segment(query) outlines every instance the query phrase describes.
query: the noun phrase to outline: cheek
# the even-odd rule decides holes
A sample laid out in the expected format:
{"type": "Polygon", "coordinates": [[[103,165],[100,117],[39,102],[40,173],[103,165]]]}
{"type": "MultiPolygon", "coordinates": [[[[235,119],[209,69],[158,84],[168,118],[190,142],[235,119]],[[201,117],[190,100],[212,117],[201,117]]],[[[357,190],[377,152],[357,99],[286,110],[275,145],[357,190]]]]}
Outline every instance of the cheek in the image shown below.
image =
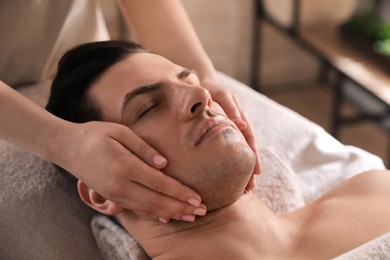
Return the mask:
{"type": "Polygon", "coordinates": [[[180,137],[182,135],[177,127],[172,127],[175,125],[171,122],[165,122],[167,121],[156,124],[145,124],[141,127],[133,128],[134,132],[140,136],[143,140],[160,153],[168,160],[167,167],[162,171],[166,174],[182,182],[187,182],[191,174],[192,169],[191,165],[195,162],[199,163],[201,161],[198,160],[184,147],[180,137]]]}
{"type": "Polygon", "coordinates": [[[168,159],[172,158],[178,154],[180,154],[180,150],[179,135],[178,130],[172,122],[168,122],[160,118],[158,119],[148,120],[148,122],[143,123],[137,126],[132,128],[135,134],[136,134],[147,143],[168,159]]]}

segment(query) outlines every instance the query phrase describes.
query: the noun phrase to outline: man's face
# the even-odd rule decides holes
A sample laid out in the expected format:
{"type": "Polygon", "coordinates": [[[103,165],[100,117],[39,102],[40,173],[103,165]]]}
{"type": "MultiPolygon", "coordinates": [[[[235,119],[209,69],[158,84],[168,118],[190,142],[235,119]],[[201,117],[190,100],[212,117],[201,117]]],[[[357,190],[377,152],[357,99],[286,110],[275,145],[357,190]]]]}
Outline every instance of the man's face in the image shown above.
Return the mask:
{"type": "Polygon", "coordinates": [[[120,123],[127,126],[149,144],[165,156],[168,160],[168,165],[164,172],[199,192],[209,211],[234,202],[243,192],[248,182],[254,167],[255,158],[245,139],[233,122],[229,120],[221,107],[212,100],[208,91],[202,87],[196,74],[192,71],[179,66],[158,55],[147,53],[137,53],[114,65],[108,70],[91,86],[89,94],[101,109],[103,116],[102,120],[120,123]]]}

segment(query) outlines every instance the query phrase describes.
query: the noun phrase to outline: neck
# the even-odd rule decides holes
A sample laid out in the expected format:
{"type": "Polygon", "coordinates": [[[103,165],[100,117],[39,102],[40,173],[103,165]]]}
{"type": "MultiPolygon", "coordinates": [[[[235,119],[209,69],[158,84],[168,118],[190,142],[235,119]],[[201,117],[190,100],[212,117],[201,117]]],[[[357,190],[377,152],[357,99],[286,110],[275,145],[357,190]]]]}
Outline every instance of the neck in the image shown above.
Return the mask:
{"type": "Polygon", "coordinates": [[[169,258],[181,258],[198,256],[201,259],[213,257],[230,257],[232,256],[244,258],[240,255],[243,250],[235,247],[245,241],[247,247],[252,246],[258,256],[266,255],[270,252],[280,251],[286,249],[290,246],[288,241],[292,241],[291,236],[293,228],[291,224],[282,218],[277,216],[258,199],[252,192],[244,194],[239,200],[230,205],[215,211],[209,213],[203,217],[198,217],[194,223],[176,222],[171,222],[168,224],[163,224],[156,221],[139,219],[129,212],[123,213],[117,216],[119,220],[129,233],[132,234],[145,250],[152,258],[156,256],[166,256],[169,258]]]}

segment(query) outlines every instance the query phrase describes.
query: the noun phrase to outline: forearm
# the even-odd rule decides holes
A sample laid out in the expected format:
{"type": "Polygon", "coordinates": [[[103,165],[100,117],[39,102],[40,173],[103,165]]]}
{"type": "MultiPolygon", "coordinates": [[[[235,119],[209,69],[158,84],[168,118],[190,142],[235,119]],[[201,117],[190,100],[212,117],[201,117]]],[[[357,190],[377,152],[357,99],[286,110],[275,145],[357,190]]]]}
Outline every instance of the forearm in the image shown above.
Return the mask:
{"type": "Polygon", "coordinates": [[[132,34],[135,40],[151,51],[159,54],[184,67],[195,69],[198,73],[201,80],[215,77],[215,70],[211,61],[203,48],[191,23],[180,1],[178,0],[133,0],[129,1],[123,0],[118,0],[132,34]]]}
{"type": "Polygon", "coordinates": [[[52,115],[41,107],[0,81],[0,138],[4,139],[9,142],[13,143],[24,148],[46,160],[53,161],[53,156],[55,153],[56,139],[59,135],[59,129],[66,126],[68,123],[52,115]]]}

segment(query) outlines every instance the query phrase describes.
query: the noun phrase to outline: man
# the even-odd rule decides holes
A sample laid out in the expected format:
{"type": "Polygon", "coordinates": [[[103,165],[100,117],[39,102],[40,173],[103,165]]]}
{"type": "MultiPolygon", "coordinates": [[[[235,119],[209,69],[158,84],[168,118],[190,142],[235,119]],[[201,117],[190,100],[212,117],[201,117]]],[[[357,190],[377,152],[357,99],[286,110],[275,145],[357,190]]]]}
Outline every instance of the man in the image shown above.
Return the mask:
{"type": "MultiPolygon", "coordinates": [[[[64,118],[78,122],[92,120],[99,120],[120,123],[129,127],[142,138],[162,152],[169,162],[164,172],[199,192],[205,204],[196,209],[197,216],[204,216],[196,220],[189,215],[187,220],[193,223],[173,221],[167,224],[140,217],[132,212],[124,210],[115,203],[106,199],[79,180],[78,187],[81,198],[87,204],[103,214],[114,215],[123,226],[141,245],[150,257],[157,259],[313,259],[335,257],[385,233],[390,231],[390,207],[388,203],[390,196],[390,174],[379,171],[361,174],[339,186],[318,200],[298,210],[278,217],[246,188],[251,179],[256,158],[238,128],[227,117],[219,105],[213,102],[208,92],[200,84],[195,72],[179,66],[160,56],[143,51],[139,46],[120,42],[102,42],[84,45],[69,52],[62,60],[53,87],[48,109],[64,118]]],[[[168,223],[166,219],[159,220],[168,223]]]]}

